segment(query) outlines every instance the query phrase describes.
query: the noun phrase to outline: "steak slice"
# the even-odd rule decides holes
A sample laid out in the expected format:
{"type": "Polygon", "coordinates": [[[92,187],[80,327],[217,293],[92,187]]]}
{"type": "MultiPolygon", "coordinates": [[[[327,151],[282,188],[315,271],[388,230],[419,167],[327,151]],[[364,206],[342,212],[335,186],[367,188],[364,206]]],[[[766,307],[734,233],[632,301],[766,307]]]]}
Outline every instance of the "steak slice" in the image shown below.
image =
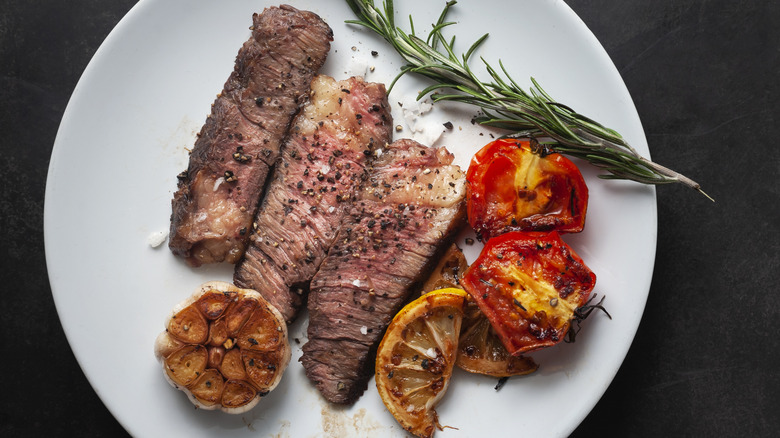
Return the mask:
{"type": "Polygon", "coordinates": [[[243,254],[253,216],[257,208],[268,173],[279,154],[280,145],[292,119],[310,92],[310,83],[325,60],[332,40],[332,29],[314,13],[299,10],[286,6],[266,8],[263,13],[253,15],[252,37],[239,50],[233,71],[212,106],[211,112],[201,130],[190,155],[188,170],[179,175],[178,189],[173,196],[169,247],[175,255],[184,257],[192,266],[223,261],[236,263],[243,254]]]}
{"type": "Polygon", "coordinates": [[[444,148],[432,149],[406,139],[392,143],[375,162],[331,250],[312,281],[308,304],[309,315],[308,340],[304,346],[301,360],[308,376],[328,401],[348,405],[361,396],[373,371],[373,360],[376,348],[392,318],[408,300],[411,293],[436,263],[436,256],[448,246],[452,238],[465,221],[465,177],[459,167],[451,164],[453,156],[444,148]]]}
{"type": "Polygon", "coordinates": [[[366,166],[372,158],[374,147],[385,147],[391,138],[392,121],[384,85],[364,82],[360,77],[338,82],[328,76],[319,76],[313,81],[310,102],[296,119],[255,220],[248,249],[234,271],[234,283],[240,287],[257,290],[280,311],[288,323],[294,319],[310,282],[330,248],[360,184],[366,177],[366,166]]]}

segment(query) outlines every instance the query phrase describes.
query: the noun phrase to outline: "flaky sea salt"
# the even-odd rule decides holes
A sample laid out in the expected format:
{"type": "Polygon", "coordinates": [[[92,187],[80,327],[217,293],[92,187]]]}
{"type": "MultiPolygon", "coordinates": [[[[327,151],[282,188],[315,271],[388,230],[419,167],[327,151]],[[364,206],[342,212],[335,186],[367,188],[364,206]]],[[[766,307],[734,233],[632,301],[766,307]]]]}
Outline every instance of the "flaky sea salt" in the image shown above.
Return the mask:
{"type": "Polygon", "coordinates": [[[366,61],[361,58],[353,56],[350,61],[347,69],[344,73],[351,76],[357,76],[366,77],[369,72],[373,72],[366,61]]]}
{"type": "Polygon", "coordinates": [[[404,121],[411,131],[411,138],[425,145],[431,146],[442,137],[444,130],[441,124],[434,120],[426,120],[423,116],[433,110],[433,104],[427,99],[420,101],[411,96],[407,96],[401,104],[401,109],[404,121]]]}
{"type": "Polygon", "coordinates": [[[150,234],[147,238],[147,242],[152,248],[156,248],[164,243],[168,236],[168,231],[158,231],[150,234]]]}

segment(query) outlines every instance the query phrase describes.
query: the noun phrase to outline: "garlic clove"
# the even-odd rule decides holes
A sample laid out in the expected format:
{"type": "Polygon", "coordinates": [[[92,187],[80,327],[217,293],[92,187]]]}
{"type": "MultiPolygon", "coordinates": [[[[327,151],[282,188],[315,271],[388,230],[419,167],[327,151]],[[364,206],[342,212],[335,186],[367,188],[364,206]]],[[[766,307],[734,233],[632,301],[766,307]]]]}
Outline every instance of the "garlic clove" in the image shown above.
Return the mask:
{"type": "Polygon", "coordinates": [[[259,402],[260,398],[257,391],[252,385],[245,381],[241,380],[228,380],[225,385],[222,395],[222,406],[228,409],[230,413],[236,414],[245,412],[253,408],[259,402]]]}
{"type": "Polygon", "coordinates": [[[192,344],[197,344],[205,342],[208,336],[208,324],[203,315],[199,312],[195,306],[190,305],[171,317],[167,328],[170,335],[179,340],[185,343],[192,344]]]}
{"type": "Polygon", "coordinates": [[[208,354],[206,348],[201,345],[186,345],[172,353],[164,360],[165,370],[169,378],[175,383],[185,387],[189,385],[197,379],[199,375],[205,371],[208,360],[208,354]]]}
{"type": "Polygon", "coordinates": [[[277,322],[279,320],[273,317],[268,307],[258,307],[243,326],[237,337],[237,342],[240,348],[252,350],[267,351],[277,349],[282,342],[282,331],[277,322]]]}
{"type": "Polygon", "coordinates": [[[204,406],[214,407],[221,402],[225,382],[221,374],[215,369],[207,369],[203,374],[188,387],[194,398],[204,406]]]}
{"type": "Polygon", "coordinates": [[[195,302],[195,304],[199,311],[209,320],[214,320],[220,317],[232,303],[236,302],[238,298],[236,292],[230,291],[211,291],[206,293],[195,302]]]}
{"type": "Polygon", "coordinates": [[[235,306],[231,307],[225,315],[225,321],[227,329],[227,333],[229,337],[235,337],[252,314],[259,305],[258,301],[250,298],[239,301],[235,306]]]}

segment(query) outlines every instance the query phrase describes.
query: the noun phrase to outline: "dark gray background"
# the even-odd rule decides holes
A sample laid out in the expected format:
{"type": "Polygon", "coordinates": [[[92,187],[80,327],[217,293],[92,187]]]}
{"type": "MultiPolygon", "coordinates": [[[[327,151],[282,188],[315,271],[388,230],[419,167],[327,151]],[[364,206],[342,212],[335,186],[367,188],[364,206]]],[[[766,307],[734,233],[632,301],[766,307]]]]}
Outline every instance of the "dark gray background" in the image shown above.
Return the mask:
{"type": "MultiPolygon", "coordinates": [[[[573,436],[776,436],[780,431],[780,356],[775,337],[777,333],[780,225],[779,193],[780,153],[777,146],[778,76],[780,65],[780,3],[774,1],[692,0],[567,0],[606,48],[626,83],[641,117],[654,159],[698,180],[717,201],[713,203],[681,185],[658,188],[658,251],[650,296],[637,336],[613,384],[573,436]]],[[[66,341],[51,296],[45,265],[42,225],[45,183],[50,152],[63,111],[84,68],[106,35],[135,2],[130,0],[79,0],[65,1],[1,0],[0,5],[0,197],[1,303],[0,308],[0,435],[5,436],[115,436],[125,434],[86,381],[66,341]]],[[[558,408],[566,410],[569,400],[562,400],[558,408]]]]}

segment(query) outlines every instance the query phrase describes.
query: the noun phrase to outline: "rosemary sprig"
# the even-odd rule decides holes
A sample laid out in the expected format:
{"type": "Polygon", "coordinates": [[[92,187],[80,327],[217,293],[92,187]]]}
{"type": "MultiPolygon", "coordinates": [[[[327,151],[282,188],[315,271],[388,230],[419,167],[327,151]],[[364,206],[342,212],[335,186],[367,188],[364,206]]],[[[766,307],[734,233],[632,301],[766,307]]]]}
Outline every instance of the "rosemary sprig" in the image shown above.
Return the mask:
{"type": "Polygon", "coordinates": [[[510,137],[522,136],[547,139],[542,143],[547,150],[583,159],[608,172],[598,177],[608,179],[627,179],[646,184],[658,184],[681,183],[696,190],[712,200],[694,180],[643,157],[618,133],[556,101],[544,91],[535,79],[531,78],[532,85],[527,92],[514,81],[499,59],[499,71],[482,58],[491,82],[480,81],[468,64],[470,57],[489,35],[484,35],[471,45],[467,52],[459,57],[454,52],[454,37],[448,41],[443,35],[443,29],[456,23],[445,21],[449,8],[456,4],[456,0],[449,0],[425,41],[415,34],[413,21],[410,16],[410,33],[395,25],[393,0],[385,0],[381,9],[374,5],[374,0],[345,0],[358,19],[345,22],[366,27],[378,34],[394,47],[407,63],[390,85],[390,90],[399,78],[407,73],[417,73],[430,79],[435,83],[419,93],[418,99],[430,93],[434,102],[453,101],[477,106],[485,114],[475,118],[478,123],[511,131],[510,137]]]}

